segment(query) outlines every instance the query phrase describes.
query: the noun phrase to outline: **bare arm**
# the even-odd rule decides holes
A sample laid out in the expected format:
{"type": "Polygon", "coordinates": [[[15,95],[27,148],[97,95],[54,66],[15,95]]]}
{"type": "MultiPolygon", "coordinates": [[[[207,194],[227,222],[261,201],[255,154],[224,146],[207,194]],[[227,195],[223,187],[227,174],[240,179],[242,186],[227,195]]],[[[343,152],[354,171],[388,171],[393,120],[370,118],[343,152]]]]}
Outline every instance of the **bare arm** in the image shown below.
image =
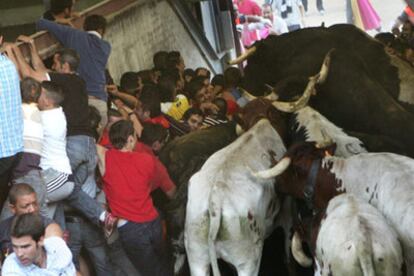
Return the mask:
{"type": "Polygon", "coordinates": [[[118,99],[113,101],[116,106],[123,117],[124,119],[129,120],[133,123],[133,125],[138,137],[142,137],[141,136],[143,129],[143,127],[134,111],[123,103],[121,100],[118,99]]]}
{"type": "Polygon", "coordinates": [[[47,69],[44,64],[42,60],[39,55],[33,39],[30,37],[22,35],[21,35],[16,39],[18,40],[28,44],[31,52],[31,57],[32,65],[35,70],[41,70],[45,72],[47,72],[47,69]]]}
{"type": "Polygon", "coordinates": [[[98,167],[102,176],[105,174],[105,156],[107,149],[102,146],[97,144],[96,147],[97,147],[98,163],[98,167]]]}
{"type": "Polygon", "coordinates": [[[109,93],[117,97],[118,97],[129,104],[130,104],[135,107],[136,107],[138,103],[138,99],[135,97],[126,93],[120,92],[117,87],[116,85],[107,85],[107,89],[108,93],[109,93]]]}
{"type": "Polygon", "coordinates": [[[16,44],[13,48],[13,51],[16,57],[19,70],[21,73],[23,78],[24,77],[31,77],[40,82],[47,80],[46,73],[48,72],[41,70],[35,70],[27,63],[22,54],[18,46],[16,44]]]}
{"type": "Polygon", "coordinates": [[[119,99],[115,99],[111,101],[114,103],[118,110],[121,114],[123,118],[123,119],[128,120],[128,112],[122,107],[124,107],[124,103],[119,99]]]}
{"type": "Polygon", "coordinates": [[[138,137],[142,137],[141,136],[143,130],[143,127],[138,118],[136,114],[133,110],[128,107],[124,105],[122,107],[128,114],[129,119],[133,124],[135,130],[138,137]]]}

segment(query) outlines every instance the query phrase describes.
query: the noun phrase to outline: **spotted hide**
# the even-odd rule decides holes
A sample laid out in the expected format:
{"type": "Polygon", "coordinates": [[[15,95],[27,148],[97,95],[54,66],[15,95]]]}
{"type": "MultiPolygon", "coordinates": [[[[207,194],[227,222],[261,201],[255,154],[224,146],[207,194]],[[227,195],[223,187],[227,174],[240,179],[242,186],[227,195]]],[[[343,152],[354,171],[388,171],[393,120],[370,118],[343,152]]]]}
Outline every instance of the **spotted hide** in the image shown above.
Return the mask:
{"type": "Polygon", "coordinates": [[[233,143],[212,155],[198,172],[191,177],[188,192],[188,198],[185,228],[185,246],[192,276],[208,276],[211,262],[214,276],[220,275],[217,264],[217,258],[221,258],[230,263],[236,268],[239,276],[250,276],[258,274],[264,239],[273,230],[274,219],[280,208],[280,203],[274,189],[274,180],[259,180],[253,177],[248,167],[259,171],[273,165],[276,157],[278,159],[287,151],[280,137],[267,119],[262,119],[233,143]]]}
{"type": "Polygon", "coordinates": [[[340,193],[350,193],[374,206],[385,218],[390,225],[395,229],[402,244],[404,258],[407,266],[408,275],[414,275],[414,162],[412,158],[390,153],[362,153],[346,158],[331,156],[324,156],[324,152],[329,148],[317,149],[311,142],[291,147],[279,164],[268,170],[259,172],[256,176],[268,179],[277,176],[277,188],[303,199],[310,198],[304,194],[309,186],[309,179],[314,179],[312,201],[315,209],[324,209],[331,198],[340,193]],[[316,174],[312,168],[319,168],[316,174]],[[282,166],[284,169],[277,168],[282,166]]]}
{"type": "Polygon", "coordinates": [[[315,264],[316,268],[315,275],[327,276],[332,275],[342,275],[365,276],[369,275],[384,276],[397,276],[402,275],[402,269],[403,263],[402,250],[396,232],[386,223],[385,219],[374,207],[350,194],[343,194],[337,196],[330,201],[325,213],[325,217],[321,223],[319,232],[317,237],[315,255],[315,264]]]}

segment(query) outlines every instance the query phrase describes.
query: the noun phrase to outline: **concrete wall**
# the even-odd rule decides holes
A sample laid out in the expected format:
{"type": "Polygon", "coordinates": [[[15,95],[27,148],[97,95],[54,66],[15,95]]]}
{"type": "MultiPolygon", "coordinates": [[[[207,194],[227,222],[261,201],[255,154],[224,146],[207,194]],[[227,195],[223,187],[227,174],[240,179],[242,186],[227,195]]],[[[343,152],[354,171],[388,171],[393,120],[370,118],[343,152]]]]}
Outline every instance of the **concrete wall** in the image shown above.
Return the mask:
{"type": "Polygon", "coordinates": [[[118,82],[123,72],[130,71],[136,71],[153,68],[152,60],[153,54],[161,50],[169,51],[174,50],[180,51],[188,68],[196,68],[200,66],[209,68],[206,62],[201,55],[196,45],[169,4],[166,0],[137,0],[136,4],[109,20],[109,25],[105,39],[111,43],[112,47],[112,51],[109,62],[109,69],[116,82],[118,82]]]}

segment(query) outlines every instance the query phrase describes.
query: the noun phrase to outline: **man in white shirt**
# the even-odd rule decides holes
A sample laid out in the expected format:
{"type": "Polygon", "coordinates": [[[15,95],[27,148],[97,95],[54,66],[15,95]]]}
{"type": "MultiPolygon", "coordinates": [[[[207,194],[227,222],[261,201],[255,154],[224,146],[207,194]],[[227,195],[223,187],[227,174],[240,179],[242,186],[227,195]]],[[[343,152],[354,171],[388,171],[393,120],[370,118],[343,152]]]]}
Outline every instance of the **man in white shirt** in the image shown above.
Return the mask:
{"type": "MultiPolygon", "coordinates": [[[[41,111],[41,118],[43,129],[44,138],[40,163],[42,170],[43,179],[46,186],[46,197],[49,202],[57,202],[65,199],[70,206],[78,210],[90,220],[99,226],[104,221],[104,229],[107,236],[111,235],[116,219],[110,213],[105,211],[93,198],[88,195],[81,189],[80,185],[76,185],[73,179],[70,163],[66,150],[66,118],[60,105],[63,100],[63,93],[58,85],[49,81],[45,81],[41,83],[42,91],[38,101],[38,106],[41,111]]],[[[56,220],[61,219],[55,217],[56,220]]]]}
{"type": "Polygon", "coordinates": [[[19,276],[28,275],[32,276],[49,275],[76,276],[76,271],[72,261],[72,256],[71,252],[64,241],[60,236],[62,235],[60,227],[53,227],[53,224],[45,229],[43,222],[40,216],[35,214],[24,214],[15,217],[12,224],[11,231],[11,239],[14,252],[7,257],[3,266],[2,275],[12,275],[19,276]]]}

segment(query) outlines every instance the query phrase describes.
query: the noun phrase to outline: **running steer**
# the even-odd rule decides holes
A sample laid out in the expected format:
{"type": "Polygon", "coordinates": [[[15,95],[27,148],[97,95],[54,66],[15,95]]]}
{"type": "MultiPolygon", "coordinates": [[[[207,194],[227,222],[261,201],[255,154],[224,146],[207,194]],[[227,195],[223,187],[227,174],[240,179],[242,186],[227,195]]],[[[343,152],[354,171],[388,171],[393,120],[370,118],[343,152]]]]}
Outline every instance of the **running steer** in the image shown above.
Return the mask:
{"type": "Polygon", "coordinates": [[[257,180],[246,167],[248,166],[256,170],[263,170],[275,163],[275,157],[280,158],[287,151],[279,135],[267,119],[262,119],[233,143],[212,155],[198,172],[191,177],[188,192],[188,198],[185,228],[185,246],[192,276],[209,276],[209,266],[211,262],[214,275],[220,275],[217,264],[217,258],[221,258],[230,263],[236,268],[239,276],[249,276],[258,274],[264,240],[273,228],[273,221],[280,208],[280,202],[274,190],[274,180],[257,180]]]}

